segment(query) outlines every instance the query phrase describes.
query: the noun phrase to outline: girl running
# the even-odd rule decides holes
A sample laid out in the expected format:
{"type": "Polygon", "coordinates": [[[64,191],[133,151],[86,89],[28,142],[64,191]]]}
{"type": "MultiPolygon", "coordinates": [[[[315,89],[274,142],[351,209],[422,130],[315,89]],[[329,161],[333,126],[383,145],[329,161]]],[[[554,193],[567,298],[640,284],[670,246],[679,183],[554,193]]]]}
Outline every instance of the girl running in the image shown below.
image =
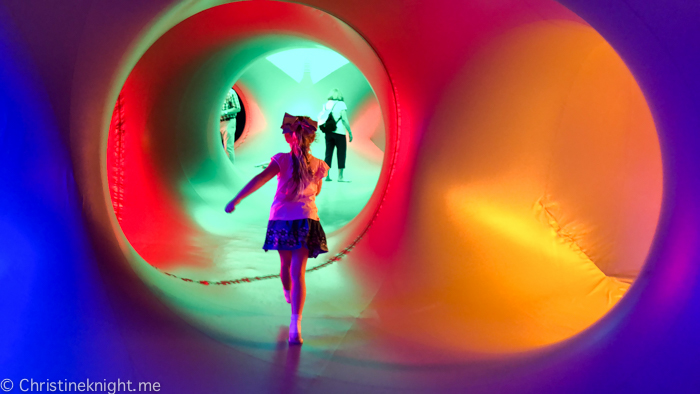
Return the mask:
{"type": "Polygon", "coordinates": [[[277,175],[277,190],[272,204],[265,242],[263,247],[264,251],[275,250],[279,252],[281,263],[280,275],[286,301],[291,304],[291,318],[288,340],[290,344],[300,344],[304,341],[301,336],[301,318],[306,295],[305,276],[307,258],[316,258],[319,254],[328,252],[326,237],[319,220],[315,199],[321,190],[323,179],[327,175],[329,167],[325,162],[311,155],[310,146],[316,137],[317,122],[305,116],[293,116],[285,113],[282,128],[286,142],[290,145],[291,152],[274,154],[268,167],[252,179],[224,209],[229,213],[233,212],[240,201],[257,190],[277,175]]]}

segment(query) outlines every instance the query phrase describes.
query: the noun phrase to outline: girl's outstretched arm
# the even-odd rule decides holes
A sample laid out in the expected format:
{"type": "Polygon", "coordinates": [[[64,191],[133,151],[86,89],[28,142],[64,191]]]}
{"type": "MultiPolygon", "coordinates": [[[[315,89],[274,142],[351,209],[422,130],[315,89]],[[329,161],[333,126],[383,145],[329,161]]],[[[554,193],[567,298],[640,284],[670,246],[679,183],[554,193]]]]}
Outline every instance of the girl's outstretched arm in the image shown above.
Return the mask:
{"type": "Polygon", "coordinates": [[[261,173],[257,175],[247,184],[243,188],[226,206],[225,211],[228,213],[234,212],[235,206],[239,204],[241,200],[256,191],[275,176],[279,173],[279,167],[273,159],[268,167],[264,169],[261,173]]]}

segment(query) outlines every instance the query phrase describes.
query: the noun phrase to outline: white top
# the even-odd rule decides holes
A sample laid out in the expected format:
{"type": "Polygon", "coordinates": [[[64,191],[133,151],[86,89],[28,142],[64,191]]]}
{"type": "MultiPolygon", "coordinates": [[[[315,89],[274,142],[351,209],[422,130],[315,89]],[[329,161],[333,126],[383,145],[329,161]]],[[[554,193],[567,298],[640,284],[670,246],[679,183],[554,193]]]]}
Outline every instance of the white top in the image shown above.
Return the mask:
{"type": "Polygon", "coordinates": [[[342,110],[347,110],[347,105],[342,101],[328,100],[324,105],[319,115],[318,120],[318,125],[325,123],[332,109],[333,116],[336,121],[337,128],[333,133],[345,135],[347,131],[344,125],[340,119],[342,110]]]}
{"type": "Polygon", "coordinates": [[[271,207],[270,220],[288,220],[307,219],[320,220],[318,216],[318,211],[315,201],[316,195],[318,191],[318,180],[326,177],[329,167],[324,161],[312,156],[311,157],[310,163],[314,176],[312,182],[306,186],[302,193],[292,198],[287,198],[287,182],[291,180],[293,175],[293,165],[290,151],[290,153],[279,153],[272,157],[272,161],[276,162],[279,168],[277,190],[271,207]]]}

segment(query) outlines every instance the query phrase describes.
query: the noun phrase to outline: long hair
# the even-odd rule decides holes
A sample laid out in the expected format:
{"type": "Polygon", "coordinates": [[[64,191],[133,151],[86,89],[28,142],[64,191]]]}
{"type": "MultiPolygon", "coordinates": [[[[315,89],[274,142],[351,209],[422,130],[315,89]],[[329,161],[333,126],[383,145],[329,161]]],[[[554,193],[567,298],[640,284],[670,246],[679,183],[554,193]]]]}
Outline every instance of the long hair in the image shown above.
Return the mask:
{"type": "Polygon", "coordinates": [[[287,185],[287,197],[291,198],[300,195],[303,191],[313,180],[313,172],[311,166],[310,146],[316,139],[315,125],[310,124],[307,117],[298,117],[304,120],[296,122],[292,125],[291,129],[293,134],[289,143],[291,148],[292,168],[292,177],[287,185]],[[307,127],[302,126],[302,122],[307,123],[307,127]]]}

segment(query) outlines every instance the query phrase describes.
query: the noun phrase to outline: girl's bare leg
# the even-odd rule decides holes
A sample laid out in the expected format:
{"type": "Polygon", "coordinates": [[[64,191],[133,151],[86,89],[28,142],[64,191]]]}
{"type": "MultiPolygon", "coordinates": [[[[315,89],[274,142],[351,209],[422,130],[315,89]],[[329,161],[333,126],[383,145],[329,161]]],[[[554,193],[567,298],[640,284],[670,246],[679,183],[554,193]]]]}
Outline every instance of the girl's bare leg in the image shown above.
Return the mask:
{"type": "Polygon", "coordinates": [[[292,251],[292,255],[290,271],[292,284],[291,301],[291,310],[292,314],[291,318],[289,334],[289,342],[293,344],[299,344],[303,342],[301,335],[301,318],[306,296],[305,274],[308,257],[308,249],[304,248],[292,251]]]}
{"type": "Polygon", "coordinates": [[[279,250],[280,259],[281,261],[280,276],[282,284],[284,291],[285,299],[287,303],[291,303],[291,292],[292,284],[291,279],[290,270],[292,259],[292,251],[279,250]]]}

